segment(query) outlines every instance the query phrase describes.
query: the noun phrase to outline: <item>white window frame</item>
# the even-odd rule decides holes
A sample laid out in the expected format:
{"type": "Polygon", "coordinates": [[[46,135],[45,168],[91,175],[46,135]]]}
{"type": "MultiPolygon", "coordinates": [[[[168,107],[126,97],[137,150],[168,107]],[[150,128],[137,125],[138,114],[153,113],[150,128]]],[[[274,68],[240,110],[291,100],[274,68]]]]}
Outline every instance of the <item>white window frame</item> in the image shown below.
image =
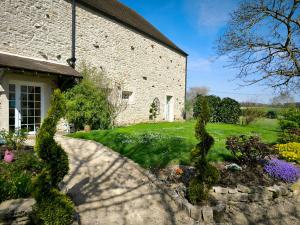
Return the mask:
{"type": "MultiPolygon", "coordinates": [[[[20,129],[21,123],[21,111],[20,113],[21,107],[21,100],[20,102],[21,94],[21,87],[22,85],[31,86],[37,86],[41,88],[41,124],[45,116],[45,84],[40,82],[34,82],[18,80],[9,80],[8,84],[14,84],[16,88],[15,93],[16,102],[15,109],[15,127],[16,129],[20,129]]],[[[33,131],[31,131],[27,133],[30,134],[34,134],[37,132],[33,131]]]]}

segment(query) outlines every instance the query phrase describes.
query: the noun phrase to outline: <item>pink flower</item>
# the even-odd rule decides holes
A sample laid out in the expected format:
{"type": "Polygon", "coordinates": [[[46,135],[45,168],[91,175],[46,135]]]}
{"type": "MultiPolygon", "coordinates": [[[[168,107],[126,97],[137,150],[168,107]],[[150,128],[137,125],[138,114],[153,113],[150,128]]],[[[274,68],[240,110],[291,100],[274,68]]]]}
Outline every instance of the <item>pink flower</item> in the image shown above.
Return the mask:
{"type": "Polygon", "coordinates": [[[13,161],[14,157],[14,156],[13,152],[6,150],[5,152],[4,161],[9,163],[13,161]]]}

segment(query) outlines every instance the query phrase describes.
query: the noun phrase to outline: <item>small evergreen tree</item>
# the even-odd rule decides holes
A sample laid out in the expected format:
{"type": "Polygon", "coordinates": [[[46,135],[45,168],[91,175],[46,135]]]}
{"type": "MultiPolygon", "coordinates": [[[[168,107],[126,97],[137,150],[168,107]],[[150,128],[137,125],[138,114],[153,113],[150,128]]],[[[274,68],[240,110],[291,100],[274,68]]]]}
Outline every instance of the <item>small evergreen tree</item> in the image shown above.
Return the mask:
{"type": "Polygon", "coordinates": [[[153,101],[150,106],[149,114],[150,112],[149,119],[151,120],[155,120],[157,116],[158,112],[158,108],[156,103],[153,101]]]}
{"type": "Polygon", "coordinates": [[[191,160],[195,167],[196,175],[190,182],[188,190],[188,196],[190,201],[194,204],[200,203],[202,201],[208,199],[208,193],[211,188],[217,181],[219,177],[219,172],[215,167],[208,163],[207,159],[207,155],[210,149],[214,143],[213,137],[206,131],[206,125],[209,121],[210,117],[209,107],[206,98],[202,98],[200,115],[199,114],[195,128],[195,134],[196,138],[200,141],[191,152],[191,160]]]}
{"type": "Polygon", "coordinates": [[[59,192],[58,184],[69,171],[68,157],[66,153],[62,148],[62,147],[55,142],[54,137],[56,130],[56,126],[59,120],[64,114],[65,104],[60,90],[55,90],[51,102],[51,108],[49,109],[47,117],[45,118],[37,136],[36,141],[35,150],[46,166],[42,171],[34,180],[34,192],[33,194],[36,200],[36,204],[34,208],[34,214],[38,224],[57,224],[66,225],[71,223],[74,209],[73,203],[71,201],[67,196],[59,192]]]}

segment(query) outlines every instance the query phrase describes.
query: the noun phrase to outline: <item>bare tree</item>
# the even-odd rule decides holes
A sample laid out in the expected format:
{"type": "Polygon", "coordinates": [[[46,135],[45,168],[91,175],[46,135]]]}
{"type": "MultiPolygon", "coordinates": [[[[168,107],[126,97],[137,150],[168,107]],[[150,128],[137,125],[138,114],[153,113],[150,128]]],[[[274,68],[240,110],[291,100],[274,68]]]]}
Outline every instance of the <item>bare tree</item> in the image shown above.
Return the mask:
{"type": "Polygon", "coordinates": [[[207,87],[203,86],[204,87],[191,87],[187,92],[187,100],[192,101],[194,100],[197,95],[208,95],[206,94],[210,91],[209,90],[207,87]]]}
{"type": "Polygon", "coordinates": [[[219,55],[227,55],[231,63],[230,65],[239,69],[240,71],[237,77],[242,79],[249,85],[263,81],[270,86],[280,88],[299,91],[300,83],[300,0],[244,0],[232,14],[227,26],[224,36],[219,39],[217,48],[219,55]]]}
{"type": "Polygon", "coordinates": [[[293,96],[289,95],[291,94],[287,92],[282,92],[277,96],[276,96],[271,99],[272,105],[283,105],[287,103],[293,103],[294,101],[294,100],[293,96]]]}
{"type": "Polygon", "coordinates": [[[201,87],[192,87],[187,91],[186,95],[186,99],[184,113],[183,113],[185,118],[188,119],[194,118],[193,117],[193,105],[195,100],[198,94],[199,95],[207,95],[209,91],[209,90],[207,87],[203,86],[201,87]]]}

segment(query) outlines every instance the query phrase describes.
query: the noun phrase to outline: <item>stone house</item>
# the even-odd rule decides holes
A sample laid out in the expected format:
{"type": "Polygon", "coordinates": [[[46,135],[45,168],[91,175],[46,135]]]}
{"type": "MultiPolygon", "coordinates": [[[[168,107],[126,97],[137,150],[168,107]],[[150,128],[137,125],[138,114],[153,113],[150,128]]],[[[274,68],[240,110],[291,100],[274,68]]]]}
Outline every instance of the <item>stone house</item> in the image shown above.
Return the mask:
{"type": "Polygon", "coordinates": [[[96,68],[113,81],[122,81],[121,100],[126,101],[127,107],[116,119],[119,124],[135,123],[149,121],[149,111],[151,103],[155,100],[160,109],[157,119],[167,121],[182,120],[185,101],[187,54],[165,36],[136,12],[115,0],[1,0],[0,7],[0,129],[13,129],[21,127],[33,132],[39,127],[47,111],[51,94],[54,88],[69,84],[80,78],[79,67],[80,63],[85,62],[96,68]]]}

